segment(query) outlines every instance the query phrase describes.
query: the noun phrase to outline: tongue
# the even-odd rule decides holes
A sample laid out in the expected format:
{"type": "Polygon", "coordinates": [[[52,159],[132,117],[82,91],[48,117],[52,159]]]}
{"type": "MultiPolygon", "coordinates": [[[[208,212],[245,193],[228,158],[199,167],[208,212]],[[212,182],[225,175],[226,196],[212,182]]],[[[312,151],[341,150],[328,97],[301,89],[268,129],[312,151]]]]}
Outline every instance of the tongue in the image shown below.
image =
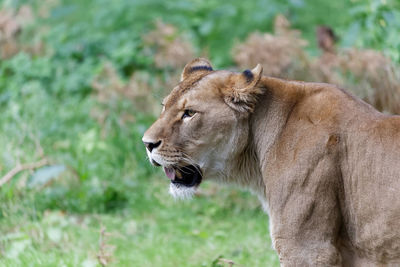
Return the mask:
{"type": "Polygon", "coordinates": [[[174,180],[175,176],[175,170],[172,168],[170,168],[164,167],[164,171],[166,175],[169,179],[174,180]]]}

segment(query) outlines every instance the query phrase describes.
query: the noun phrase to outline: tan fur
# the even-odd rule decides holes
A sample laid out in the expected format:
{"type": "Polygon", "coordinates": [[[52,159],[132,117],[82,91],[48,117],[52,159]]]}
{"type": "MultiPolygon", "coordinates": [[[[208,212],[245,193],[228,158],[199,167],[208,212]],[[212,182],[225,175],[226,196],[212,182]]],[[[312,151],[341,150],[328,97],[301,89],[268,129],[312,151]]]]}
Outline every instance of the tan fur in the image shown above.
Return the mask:
{"type": "Polygon", "coordinates": [[[185,78],[165,100],[165,110],[158,119],[145,134],[144,140],[163,141],[157,151],[163,159],[176,163],[188,161],[198,164],[204,173],[204,178],[236,183],[249,188],[257,194],[266,207],[271,221],[271,235],[282,266],[400,266],[400,117],[381,114],[366,103],[329,84],[288,81],[262,76],[260,69],[254,68],[252,79],[242,73],[223,71],[213,71],[187,72],[190,62],[186,67],[185,78]],[[182,113],[187,107],[198,112],[189,120],[181,120],[182,113]]]}

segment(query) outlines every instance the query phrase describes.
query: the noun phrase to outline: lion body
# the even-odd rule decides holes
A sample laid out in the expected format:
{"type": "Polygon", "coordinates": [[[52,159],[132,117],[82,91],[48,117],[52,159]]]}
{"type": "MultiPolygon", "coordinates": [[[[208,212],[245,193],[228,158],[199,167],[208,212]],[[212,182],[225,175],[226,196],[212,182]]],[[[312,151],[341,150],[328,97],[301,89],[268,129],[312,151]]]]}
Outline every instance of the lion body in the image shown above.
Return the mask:
{"type": "Polygon", "coordinates": [[[266,198],[272,223],[271,232],[275,247],[280,255],[282,263],[288,266],[303,265],[322,265],[367,266],[400,265],[400,117],[383,115],[368,105],[334,86],[322,84],[279,81],[269,78],[264,78],[265,87],[270,88],[270,93],[261,98],[252,116],[253,141],[257,144],[256,148],[262,175],[266,190],[266,198]],[[268,128],[272,126],[277,133],[269,134],[268,128]],[[302,265],[303,253],[307,254],[302,265]],[[337,256],[340,251],[343,257],[337,256]]]}
{"type": "Polygon", "coordinates": [[[282,266],[400,266],[400,117],[384,115],[362,101],[340,89],[328,84],[287,81],[261,76],[261,70],[255,69],[250,73],[238,74],[225,71],[206,71],[188,74],[166,99],[165,110],[160,117],[146,133],[144,137],[163,140],[157,155],[153,158],[167,165],[178,152],[187,155],[200,166],[206,178],[235,183],[248,187],[258,195],[270,217],[270,231],[274,247],[278,253],[282,266]],[[198,116],[182,122],[180,111],[189,106],[198,111],[198,116]]]}

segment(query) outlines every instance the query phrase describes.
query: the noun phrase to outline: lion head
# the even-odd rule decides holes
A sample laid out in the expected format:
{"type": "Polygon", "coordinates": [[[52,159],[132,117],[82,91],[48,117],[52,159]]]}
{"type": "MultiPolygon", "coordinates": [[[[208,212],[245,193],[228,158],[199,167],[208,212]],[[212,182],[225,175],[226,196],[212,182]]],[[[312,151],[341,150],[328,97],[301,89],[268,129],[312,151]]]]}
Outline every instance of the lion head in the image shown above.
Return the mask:
{"type": "Polygon", "coordinates": [[[191,196],[202,181],[206,179],[229,180],[231,175],[228,170],[232,167],[234,160],[246,147],[249,132],[248,119],[249,115],[253,110],[256,103],[257,96],[262,90],[256,86],[262,76],[262,68],[259,64],[252,70],[247,70],[242,73],[236,73],[228,71],[214,71],[209,61],[199,57],[186,65],[181,76],[181,81],[163,101],[163,109],[161,115],[145,133],[142,139],[146,147],[148,158],[154,166],[162,166],[166,175],[171,180],[170,193],[176,197],[181,198],[191,196]]]}

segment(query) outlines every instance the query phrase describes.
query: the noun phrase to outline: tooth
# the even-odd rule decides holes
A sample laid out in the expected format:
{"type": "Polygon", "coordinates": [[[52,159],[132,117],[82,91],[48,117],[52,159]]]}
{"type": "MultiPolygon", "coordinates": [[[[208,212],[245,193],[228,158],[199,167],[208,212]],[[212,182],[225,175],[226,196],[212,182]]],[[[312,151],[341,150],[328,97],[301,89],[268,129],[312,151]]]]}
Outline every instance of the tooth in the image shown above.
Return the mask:
{"type": "Polygon", "coordinates": [[[182,177],[182,175],[180,171],[179,170],[175,170],[176,176],[177,178],[181,179],[182,177]]]}

